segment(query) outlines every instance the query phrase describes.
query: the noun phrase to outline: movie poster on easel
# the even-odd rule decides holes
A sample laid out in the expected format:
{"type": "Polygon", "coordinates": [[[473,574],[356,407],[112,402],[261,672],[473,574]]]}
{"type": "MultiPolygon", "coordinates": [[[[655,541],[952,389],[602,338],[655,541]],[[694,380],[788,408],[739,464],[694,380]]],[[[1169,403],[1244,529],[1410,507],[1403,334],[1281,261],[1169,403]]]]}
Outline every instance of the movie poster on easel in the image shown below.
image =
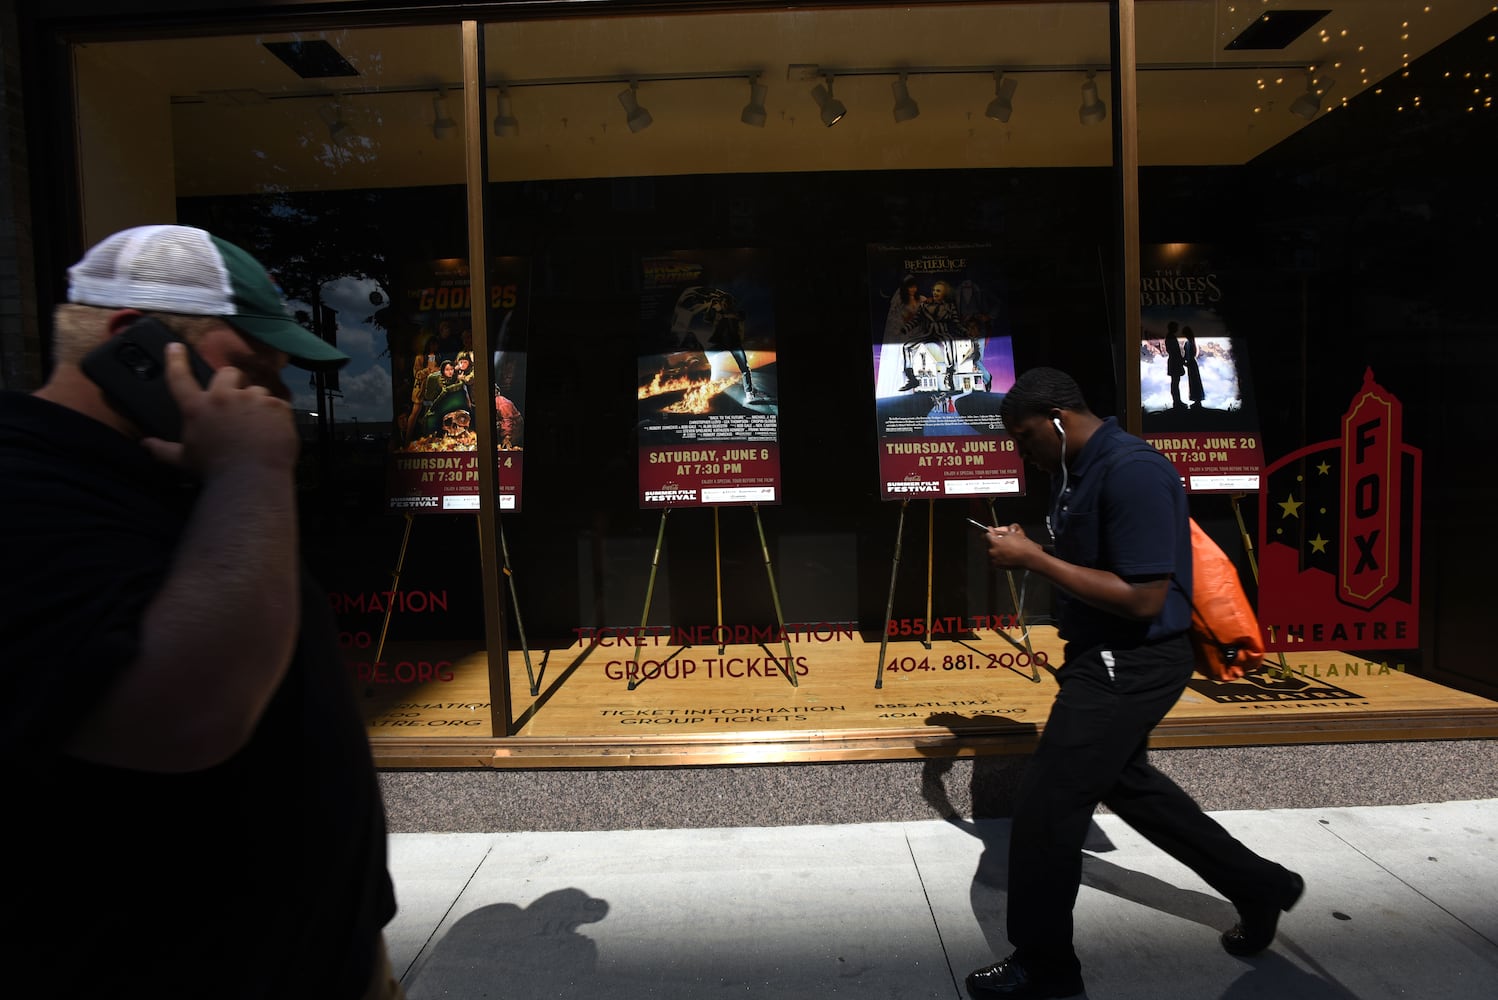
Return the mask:
{"type": "MultiPolygon", "coordinates": [[[[474,423],[476,393],[487,390],[476,382],[477,364],[471,325],[469,272],[466,259],[447,259],[413,264],[405,269],[389,335],[393,389],[393,418],[386,472],[388,510],[401,513],[479,510],[477,435],[474,423]]],[[[497,456],[497,508],[504,513],[521,510],[525,404],[528,261],[517,257],[499,257],[491,261],[488,279],[492,385],[497,456]]]]}
{"type": "Polygon", "coordinates": [[[776,339],[768,262],[763,252],[748,248],[665,252],[642,260],[640,345],[637,370],[639,503],[642,508],[781,503],[776,339]]]}
{"type": "Polygon", "coordinates": [[[1004,429],[998,410],[1004,395],[1014,383],[1015,370],[1002,273],[994,249],[987,244],[948,244],[916,246],[873,245],[867,248],[881,495],[883,499],[960,498],[1021,495],[1024,490],[1023,466],[1013,441],[1004,429]]]}
{"type": "Polygon", "coordinates": [[[1146,245],[1141,252],[1141,301],[1142,315],[1140,365],[1142,436],[1174,463],[1188,492],[1248,493],[1259,489],[1264,457],[1243,338],[1232,331],[1223,310],[1231,306],[1230,296],[1238,293],[1218,270],[1207,248],[1191,244],[1146,245]]]}

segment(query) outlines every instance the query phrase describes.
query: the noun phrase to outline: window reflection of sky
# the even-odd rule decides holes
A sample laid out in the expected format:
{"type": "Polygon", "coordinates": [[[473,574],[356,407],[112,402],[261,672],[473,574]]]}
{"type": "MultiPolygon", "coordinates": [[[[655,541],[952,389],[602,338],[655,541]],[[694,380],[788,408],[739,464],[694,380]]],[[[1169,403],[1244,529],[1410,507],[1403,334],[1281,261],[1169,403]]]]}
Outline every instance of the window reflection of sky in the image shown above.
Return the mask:
{"type": "MultiPolygon", "coordinates": [[[[392,380],[386,332],[371,320],[381,305],[371,303],[371,293],[379,293],[383,303],[388,303],[388,294],[373,279],[345,277],[326,283],[323,288],[323,303],[337,312],[337,347],[352,358],[339,372],[339,390],[342,397],[334,400],[333,411],[335,422],[390,422],[392,415],[392,380]]],[[[288,366],[282,377],[291,391],[293,407],[300,412],[312,412],[317,410],[316,390],[310,371],[288,366]]],[[[310,312],[310,304],[293,300],[290,305],[293,312],[310,312]]]]}

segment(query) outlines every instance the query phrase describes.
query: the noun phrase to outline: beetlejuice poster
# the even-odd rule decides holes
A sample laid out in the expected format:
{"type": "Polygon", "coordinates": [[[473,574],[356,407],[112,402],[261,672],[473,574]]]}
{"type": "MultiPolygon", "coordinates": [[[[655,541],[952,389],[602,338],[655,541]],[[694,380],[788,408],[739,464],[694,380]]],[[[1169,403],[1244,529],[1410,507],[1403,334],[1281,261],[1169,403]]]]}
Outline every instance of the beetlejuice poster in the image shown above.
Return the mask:
{"type": "Polygon", "coordinates": [[[883,499],[1020,495],[1024,488],[1022,462],[999,417],[1000,403],[1016,378],[1001,270],[991,245],[957,243],[915,246],[872,245],[867,249],[880,488],[883,499]]]}

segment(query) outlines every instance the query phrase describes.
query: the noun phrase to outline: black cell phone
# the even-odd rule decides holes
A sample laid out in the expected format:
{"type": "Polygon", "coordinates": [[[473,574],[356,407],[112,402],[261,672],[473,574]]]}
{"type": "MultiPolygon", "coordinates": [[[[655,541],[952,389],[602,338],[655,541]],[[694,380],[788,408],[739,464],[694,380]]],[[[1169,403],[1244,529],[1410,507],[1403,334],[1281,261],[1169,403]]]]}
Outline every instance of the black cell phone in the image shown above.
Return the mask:
{"type": "MultiPolygon", "coordinates": [[[[181,439],[181,414],[165,378],[165,350],[167,343],[182,340],[159,320],[143,316],[122,331],[88,353],[79,364],[84,374],[101,388],[110,406],[142,429],[147,435],[169,441],[181,439]]],[[[187,353],[190,367],[200,385],[207,386],[214,370],[189,346],[187,353]]]]}

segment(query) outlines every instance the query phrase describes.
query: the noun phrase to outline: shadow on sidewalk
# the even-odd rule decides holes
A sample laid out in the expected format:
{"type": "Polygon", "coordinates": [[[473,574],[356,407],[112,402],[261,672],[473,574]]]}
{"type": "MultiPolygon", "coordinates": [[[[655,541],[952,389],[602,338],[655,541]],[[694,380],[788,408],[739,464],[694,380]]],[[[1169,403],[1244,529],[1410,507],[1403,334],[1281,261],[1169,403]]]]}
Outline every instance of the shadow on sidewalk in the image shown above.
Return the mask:
{"type": "MultiPolygon", "coordinates": [[[[927,758],[922,771],[921,794],[946,822],[981,840],[983,847],[969,892],[973,914],[995,959],[1012,953],[1006,930],[1008,859],[1012,810],[1028,758],[1009,754],[974,757],[970,786],[966,791],[972,818],[963,817],[946,782],[956,760],[949,756],[927,758]]],[[[1237,921],[1233,905],[1215,894],[1179,887],[1154,876],[1119,865],[1097,856],[1117,849],[1104,830],[1093,820],[1084,843],[1081,884],[1161,913],[1221,931],[1237,921]]],[[[1272,951],[1243,961],[1247,967],[1219,1000],[1243,1000],[1272,995],[1286,1000],[1355,1000],[1355,996],[1328,974],[1308,971],[1272,951]]],[[[1023,724],[999,716],[949,716],[938,713],[928,718],[927,725],[950,726],[954,721],[965,727],[977,724],[996,729],[1023,724]]],[[[1276,947],[1292,950],[1314,970],[1321,966],[1282,934],[1276,947]]],[[[1161,984],[1179,994],[1182,984],[1161,984]]],[[[953,970],[959,978],[966,973],[953,970]]]]}
{"type": "Polygon", "coordinates": [[[567,995],[608,997],[607,984],[595,981],[598,959],[597,944],[577,930],[581,925],[602,920],[609,911],[608,903],[574,887],[548,892],[524,908],[508,903],[486,905],[458,919],[439,941],[408,986],[408,1000],[472,994],[476,984],[499,991],[493,995],[532,997],[554,995],[560,983],[567,983],[567,995]]]}

